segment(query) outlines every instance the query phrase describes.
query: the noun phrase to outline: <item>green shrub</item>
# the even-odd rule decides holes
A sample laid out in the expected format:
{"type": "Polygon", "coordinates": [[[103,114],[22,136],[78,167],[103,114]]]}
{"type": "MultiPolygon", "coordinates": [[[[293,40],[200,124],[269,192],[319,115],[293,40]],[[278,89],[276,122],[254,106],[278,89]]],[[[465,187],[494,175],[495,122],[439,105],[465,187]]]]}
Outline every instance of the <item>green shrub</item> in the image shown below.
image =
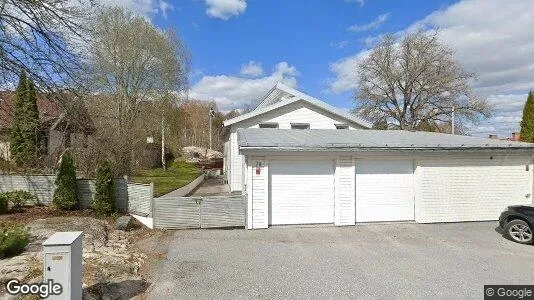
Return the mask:
{"type": "Polygon", "coordinates": [[[114,194],[115,190],[113,178],[113,174],[110,166],[108,162],[104,162],[98,167],[96,175],[96,191],[92,205],[92,207],[96,213],[103,215],[109,215],[115,211],[115,196],[114,194]]]}
{"type": "Polygon", "coordinates": [[[25,205],[35,205],[39,204],[39,200],[38,200],[37,196],[29,192],[21,190],[15,190],[17,191],[13,191],[2,193],[0,194],[0,198],[6,199],[9,203],[10,201],[13,209],[18,209],[25,205]]]}
{"type": "Polygon", "coordinates": [[[22,227],[18,226],[8,226],[4,227],[0,227],[0,259],[13,256],[20,254],[29,242],[29,238],[28,234],[22,227]]]}
{"type": "Polygon", "coordinates": [[[0,214],[3,214],[8,212],[8,202],[7,198],[4,194],[0,194],[0,214]]]}
{"type": "Polygon", "coordinates": [[[53,204],[56,208],[64,210],[71,210],[77,208],[78,201],[76,192],[77,188],[76,174],[73,159],[69,152],[65,152],[60,159],[59,166],[55,183],[56,187],[53,198],[53,204]]]}

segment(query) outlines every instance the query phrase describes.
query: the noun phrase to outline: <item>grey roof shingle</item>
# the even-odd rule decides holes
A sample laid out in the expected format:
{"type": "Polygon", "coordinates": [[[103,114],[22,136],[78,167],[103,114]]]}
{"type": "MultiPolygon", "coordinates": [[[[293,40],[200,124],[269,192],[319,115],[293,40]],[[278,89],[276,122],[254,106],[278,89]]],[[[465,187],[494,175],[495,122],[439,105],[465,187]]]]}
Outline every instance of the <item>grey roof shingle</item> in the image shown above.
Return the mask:
{"type": "Polygon", "coordinates": [[[309,130],[248,128],[246,129],[238,129],[238,142],[240,149],[301,151],[306,150],[313,151],[342,150],[346,151],[371,150],[402,150],[417,149],[421,150],[486,149],[514,149],[531,151],[534,155],[534,144],[521,142],[499,140],[439,133],[393,130],[347,130],[325,129],[309,130]]]}

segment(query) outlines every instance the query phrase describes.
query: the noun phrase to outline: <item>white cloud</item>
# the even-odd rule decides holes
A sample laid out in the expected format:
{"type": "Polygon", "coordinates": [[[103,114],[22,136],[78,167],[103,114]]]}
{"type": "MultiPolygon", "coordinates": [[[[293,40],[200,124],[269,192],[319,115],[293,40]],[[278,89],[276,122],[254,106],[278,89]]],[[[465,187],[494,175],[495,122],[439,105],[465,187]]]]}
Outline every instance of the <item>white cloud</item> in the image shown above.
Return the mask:
{"type": "Polygon", "coordinates": [[[337,93],[354,90],[356,87],[356,69],[358,62],[362,60],[369,55],[370,51],[369,50],[365,51],[362,51],[354,55],[347,57],[341,59],[335,62],[330,64],[330,69],[337,77],[329,82],[329,89],[334,92],[337,93]]]}
{"type": "Polygon", "coordinates": [[[365,5],[365,0],[345,0],[345,2],[354,2],[359,4],[361,8],[362,7],[365,5]]]}
{"type": "Polygon", "coordinates": [[[411,27],[423,26],[440,29],[440,38],[455,50],[455,57],[469,70],[475,71],[480,78],[474,85],[478,90],[487,94],[494,94],[513,93],[530,89],[534,86],[534,41],[531,30],[534,26],[534,5],[529,1],[475,0],[477,1],[463,1],[433,13],[411,27]]]}
{"type": "Polygon", "coordinates": [[[330,47],[338,49],[342,49],[346,47],[349,43],[349,41],[347,40],[341,40],[343,41],[335,42],[331,42],[329,45],[330,47]]]}
{"type": "Polygon", "coordinates": [[[166,20],[167,16],[167,12],[170,11],[174,10],[174,6],[173,5],[168,3],[168,2],[163,1],[159,1],[159,9],[161,13],[166,20]]]}
{"type": "Polygon", "coordinates": [[[378,29],[381,25],[389,19],[390,15],[390,13],[385,13],[380,15],[376,18],[376,19],[369,23],[363,24],[355,24],[349,27],[347,30],[353,32],[360,32],[378,29]]]}
{"type": "Polygon", "coordinates": [[[215,18],[219,18],[225,20],[227,20],[233,16],[236,16],[244,12],[247,6],[246,0],[205,0],[207,6],[206,13],[210,16],[215,18]]]}
{"type": "Polygon", "coordinates": [[[493,117],[484,121],[477,125],[469,125],[468,128],[473,135],[482,136],[486,136],[490,134],[498,134],[502,137],[509,137],[512,132],[518,132],[520,129],[520,123],[522,116],[522,112],[527,96],[526,94],[503,94],[499,95],[490,95],[487,99],[490,104],[494,106],[495,112],[493,117]]]}
{"type": "MultiPolygon", "coordinates": [[[[534,6],[530,1],[470,0],[464,0],[434,12],[405,30],[413,30],[419,28],[429,29],[438,28],[441,40],[455,50],[455,56],[467,70],[477,73],[478,80],[473,83],[473,88],[479,93],[493,103],[495,108],[495,116],[479,125],[470,126],[470,132],[475,135],[483,136],[490,132],[505,135],[518,130],[523,106],[528,90],[534,88],[534,40],[530,29],[534,27],[534,6]]],[[[329,81],[329,89],[334,92],[352,91],[356,88],[354,72],[354,67],[358,59],[364,56],[367,50],[331,63],[330,68],[335,77],[329,81]]],[[[369,42],[377,40],[371,37],[369,42]]]]}
{"type": "Polygon", "coordinates": [[[241,68],[240,74],[243,75],[253,77],[257,77],[263,75],[263,71],[262,64],[254,61],[250,61],[246,64],[244,64],[241,68]]]}
{"type": "Polygon", "coordinates": [[[297,87],[297,80],[296,78],[299,74],[296,68],[290,65],[286,62],[280,62],[275,67],[272,74],[257,78],[248,78],[228,75],[204,76],[192,88],[188,97],[196,99],[214,101],[217,103],[219,110],[226,111],[243,108],[248,105],[253,106],[278,82],[282,82],[293,87],[297,87]]]}
{"type": "Polygon", "coordinates": [[[127,8],[137,13],[146,17],[151,17],[157,14],[161,14],[165,18],[167,18],[167,12],[174,10],[174,6],[166,1],[160,0],[105,0],[107,1],[101,0],[100,3],[107,6],[118,6],[122,7],[127,8]]]}

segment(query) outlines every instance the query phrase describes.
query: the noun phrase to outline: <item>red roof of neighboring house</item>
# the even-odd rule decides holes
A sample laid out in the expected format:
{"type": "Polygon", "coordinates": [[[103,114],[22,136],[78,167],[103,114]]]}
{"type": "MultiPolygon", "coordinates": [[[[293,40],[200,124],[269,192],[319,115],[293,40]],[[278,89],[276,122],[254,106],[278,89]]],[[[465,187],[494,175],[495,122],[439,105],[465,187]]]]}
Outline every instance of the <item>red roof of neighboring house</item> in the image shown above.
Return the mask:
{"type": "MultiPolygon", "coordinates": [[[[15,96],[15,92],[11,91],[0,92],[0,130],[10,130],[13,116],[14,100],[15,96]]],[[[53,121],[57,119],[62,114],[62,110],[58,103],[53,100],[47,98],[42,95],[37,95],[37,104],[39,112],[39,116],[41,123],[45,123],[53,121]]]]}

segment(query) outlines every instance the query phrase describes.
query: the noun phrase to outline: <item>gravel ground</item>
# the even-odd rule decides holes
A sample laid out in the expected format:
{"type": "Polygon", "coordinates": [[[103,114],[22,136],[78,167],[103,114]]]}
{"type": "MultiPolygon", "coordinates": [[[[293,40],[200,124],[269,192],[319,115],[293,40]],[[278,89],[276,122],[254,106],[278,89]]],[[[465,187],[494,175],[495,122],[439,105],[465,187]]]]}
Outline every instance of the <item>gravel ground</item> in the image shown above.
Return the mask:
{"type": "Polygon", "coordinates": [[[497,222],[433,224],[379,224],[344,227],[271,228],[267,230],[192,230],[175,231],[170,246],[167,259],[154,273],[158,275],[147,294],[149,299],[238,298],[378,298],[401,299],[426,298],[455,299],[483,299],[483,284],[534,284],[534,247],[515,243],[505,239],[495,230],[497,222]]]}

